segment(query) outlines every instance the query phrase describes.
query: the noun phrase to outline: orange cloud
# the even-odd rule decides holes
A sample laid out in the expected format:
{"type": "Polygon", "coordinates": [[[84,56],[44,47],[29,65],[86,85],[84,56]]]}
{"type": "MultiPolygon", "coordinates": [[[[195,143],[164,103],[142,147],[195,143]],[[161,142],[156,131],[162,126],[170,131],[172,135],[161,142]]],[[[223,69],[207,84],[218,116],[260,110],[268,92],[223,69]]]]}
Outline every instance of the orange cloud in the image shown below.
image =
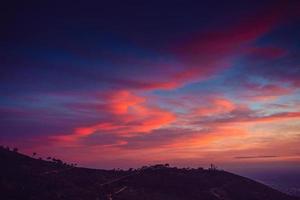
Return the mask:
{"type": "Polygon", "coordinates": [[[120,90],[122,91],[117,91],[113,92],[108,95],[107,96],[108,101],[107,106],[110,111],[114,114],[117,115],[128,114],[130,108],[134,108],[145,101],[146,99],[133,94],[129,91],[125,90],[120,90]]]}
{"type": "Polygon", "coordinates": [[[236,105],[231,101],[227,99],[217,97],[219,98],[213,98],[209,100],[208,105],[202,106],[196,110],[196,114],[200,116],[216,115],[218,114],[225,113],[233,111],[236,107],[236,105]]]}
{"type": "Polygon", "coordinates": [[[124,90],[120,91],[117,91],[106,95],[106,111],[113,115],[113,116],[105,121],[92,125],[75,128],[74,133],[67,135],[63,135],[52,137],[55,139],[62,142],[68,142],[76,141],[81,138],[89,136],[95,133],[108,132],[111,134],[119,134],[130,137],[133,134],[144,133],[150,132],[150,131],[161,127],[167,125],[175,120],[176,116],[172,113],[168,111],[164,110],[160,108],[147,105],[146,98],[136,95],[132,92],[124,90]]]}

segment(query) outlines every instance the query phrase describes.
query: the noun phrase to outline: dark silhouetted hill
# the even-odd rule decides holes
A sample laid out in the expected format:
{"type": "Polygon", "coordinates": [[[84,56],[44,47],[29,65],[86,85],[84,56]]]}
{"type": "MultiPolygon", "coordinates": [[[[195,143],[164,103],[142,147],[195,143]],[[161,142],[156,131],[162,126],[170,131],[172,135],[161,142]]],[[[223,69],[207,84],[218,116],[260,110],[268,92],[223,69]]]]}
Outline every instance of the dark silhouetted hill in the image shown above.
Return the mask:
{"type": "Polygon", "coordinates": [[[2,148],[0,148],[0,199],[7,200],[56,200],[60,199],[69,200],[104,200],[108,199],[121,200],[228,200],[296,200],[296,197],[292,197],[270,188],[264,185],[243,177],[223,171],[215,170],[193,169],[179,169],[170,167],[166,165],[159,165],[132,170],[123,171],[121,170],[101,170],[82,168],[67,165],[58,160],[50,161],[46,161],[32,158],[28,156],[2,148]]]}

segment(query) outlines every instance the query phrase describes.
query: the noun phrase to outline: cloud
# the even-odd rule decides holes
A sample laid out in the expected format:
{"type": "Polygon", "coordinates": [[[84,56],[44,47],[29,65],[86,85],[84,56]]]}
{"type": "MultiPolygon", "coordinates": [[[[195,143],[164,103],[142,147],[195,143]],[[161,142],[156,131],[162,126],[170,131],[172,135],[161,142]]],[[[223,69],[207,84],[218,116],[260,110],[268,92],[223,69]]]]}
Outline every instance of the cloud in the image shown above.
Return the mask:
{"type": "Polygon", "coordinates": [[[176,116],[170,112],[157,107],[147,105],[145,97],[141,97],[129,91],[122,90],[120,91],[112,91],[102,95],[105,98],[102,104],[103,107],[101,115],[107,114],[109,117],[104,119],[100,122],[87,126],[75,128],[73,133],[54,137],[56,139],[63,142],[70,142],[75,141],[83,137],[89,136],[95,133],[99,133],[103,132],[105,133],[109,132],[110,134],[125,135],[129,136],[136,133],[144,134],[149,132],[154,129],[156,129],[169,124],[175,120],[176,116]]]}
{"type": "Polygon", "coordinates": [[[244,93],[242,90],[239,94],[240,98],[244,98],[245,100],[252,101],[266,101],[275,100],[280,97],[290,95],[294,93],[295,89],[288,87],[282,86],[278,84],[265,84],[249,83],[245,82],[243,88],[244,86],[244,93]]]}
{"type": "Polygon", "coordinates": [[[247,52],[255,52],[255,54],[266,54],[265,52],[273,52],[268,54],[280,54],[275,48],[263,48],[259,50],[253,50],[255,41],[271,31],[275,27],[279,25],[282,18],[285,18],[285,4],[279,6],[276,4],[270,8],[241,19],[238,23],[230,24],[202,29],[193,33],[172,39],[159,50],[148,48],[138,44],[130,43],[126,40],[117,39],[119,48],[115,46],[114,38],[107,41],[105,39],[97,39],[95,43],[88,39],[89,45],[80,43],[78,49],[63,48],[58,50],[31,47],[30,50],[19,49],[18,54],[10,51],[5,64],[6,68],[2,74],[1,79],[5,83],[9,83],[11,89],[5,89],[8,93],[14,91],[46,92],[58,90],[62,91],[69,90],[97,90],[112,87],[119,89],[150,90],[167,90],[185,86],[190,83],[202,80],[206,80],[213,75],[218,74],[233,66],[237,60],[247,52]],[[80,54],[77,53],[82,51],[80,47],[87,51],[80,54]],[[18,68],[18,70],[12,70],[12,68],[18,68]],[[107,44],[111,41],[112,45],[107,44]]]}
{"type": "Polygon", "coordinates": [[[264,47],[251,47],[246,50],[248,51],[246,54],[249,59],[264,60],[272,60],[281,58],[287,55],[288,53],[287,49],[285,49],[278,47],[266,46],[262,46],[264,47]]]}
{"type": "Polygon", "coordinates": [[[280,156],[272,155],[260,155],[258,156],[238,156],[233,158],[238,159],[257,159],[264,158],[262,159],[269,158],[276,158],[280,156]]]}
{"type": "MultiPolygon", "coordinates": [[[[288,22],[290,6],[283,2],[278,4],[273,4],[267,9],[259,5],[260,11],[254,10],[238,17],[229,23],[219,19],[218,23],[201,24],[201,19],[192,17],[193,27],[180,33],[175,33],[169,30],[167,40],[160,43],[160,38],[152,37],[152,31],[144,35],[142,30],[137,31],[127,30],[131,33],[143,35],[133,43],[128,37],[129,33],[117,38],[113,36],[98,39],[101,35],[88,33],[79,43],[69,40],[61,46],[54,43],[55,50],[52,45],[31,45],[6,51],[1,63],[5,65],[5,69],[1,75],[1,90],[4,94],[0,99],[1,131],[6,132],[0,136],[5,140],[23,141],[29,146],[41,148],[41,144],[46,144],[63,154],[67,152],[75,158],[91,160],[100,152],[104,152],[101,158],[105,160],[118,159],[123,160],[172,159],[190,157],[200,157],[209,151],[218,153],[225,151],[230,155],[226,157],[232,159],[232,149],[245,150],[245,155],[250,155],[250,149],[274,140],[279,135],[278,131],[264,127],[264,134],[257,131],[258,126],[270,126],[277,122],[282,129],[284,123],[298,120],[300,116],[297,104],[290,105],[291,98],[297,99],[300,84],[299,57],[297,48],[290,48],[289,44],[275,43],[272,34],[276,34],[282,22],[288,22]],[[157,40],[157,45],[138,43],[148,39],[152,41],[157,40]],[[91,158],[83,158],[89,154],[91,158]]],[[[258,158],[254,156],[240,156],[239,159],[258,158]]],[[[286,137],[291,137],[284,131],[280,131],[286,137]]],[[[259,155],[255,151],[252,155],[259,155]]],[[[269,152],[263,153],[268,156],[269,152]]]]}
{"type": "Polygon", "coordinates": [[[235,108],[235,104],[231,101],[225,98],[219,97],[215,97],[213,98],[207,98],[207,102],[205,105],[201,106],[195,111],[196,113],[196,115],[203,116],[216,115],[225,113],[233,111],[235,108]]]}
{"type": "Polygon", "coordinates": [[[193,123],[200,124],[208,124],[223,125],[227,125],[225,124],[231,125],[241,123],[265,123],[277,121],[287,120],[300,118],[300,112],[281,112],[273,114],[260,114],[259,112],[255,111],[246,108],[244,109],[238,109],[226,114],[218,116],[219,117],[209,117],[203,118],[198,121],[197,121],[193,123]]]}

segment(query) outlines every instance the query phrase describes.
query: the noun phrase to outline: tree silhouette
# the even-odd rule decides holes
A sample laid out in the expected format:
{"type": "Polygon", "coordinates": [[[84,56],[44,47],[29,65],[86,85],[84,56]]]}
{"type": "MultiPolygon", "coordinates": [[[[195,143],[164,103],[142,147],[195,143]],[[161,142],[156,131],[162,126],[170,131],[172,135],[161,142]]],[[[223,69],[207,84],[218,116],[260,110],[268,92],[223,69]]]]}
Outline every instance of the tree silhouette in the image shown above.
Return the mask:
{"type": "Polygon", "coordinates": [[[217,170],[217,168],[214,164],[210,164],[210,166],[209,170],[213,171],[217,170]]]}

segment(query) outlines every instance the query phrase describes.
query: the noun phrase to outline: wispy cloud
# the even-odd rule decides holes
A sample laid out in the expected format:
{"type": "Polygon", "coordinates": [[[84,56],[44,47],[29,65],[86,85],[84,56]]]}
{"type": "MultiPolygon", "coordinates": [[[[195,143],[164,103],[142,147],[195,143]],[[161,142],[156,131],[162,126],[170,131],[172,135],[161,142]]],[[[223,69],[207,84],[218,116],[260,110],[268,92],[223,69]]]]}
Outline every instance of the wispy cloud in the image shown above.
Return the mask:
{"type": "Polygon", "coordinates": [[[233,158],[238,159],[256,159],[267,158],[265,159],[270,158],[276,158],[280,156],[272,155],[260,155],[258,156],[238,156],[233,158]]]}

